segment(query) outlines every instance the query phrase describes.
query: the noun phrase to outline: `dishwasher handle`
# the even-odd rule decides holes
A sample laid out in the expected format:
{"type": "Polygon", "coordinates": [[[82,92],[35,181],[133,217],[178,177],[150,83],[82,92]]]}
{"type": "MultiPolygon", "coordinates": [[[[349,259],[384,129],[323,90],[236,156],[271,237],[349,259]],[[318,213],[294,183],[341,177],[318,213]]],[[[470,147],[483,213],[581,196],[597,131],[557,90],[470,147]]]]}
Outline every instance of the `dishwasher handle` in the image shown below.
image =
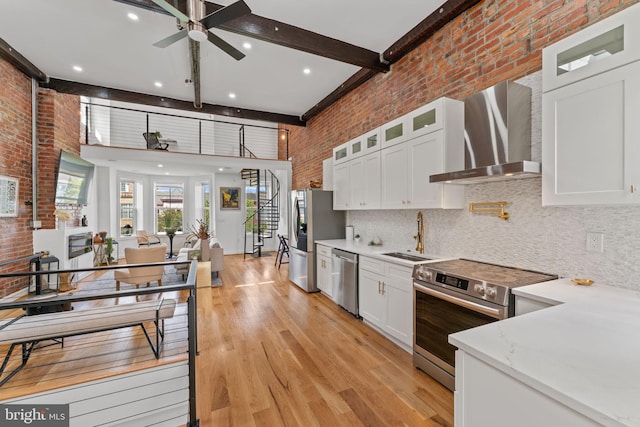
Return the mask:
{"type": "Polygon", "coordinates": [[[342,260],[346,262],[353,263],[358,263],[358,254],[353,253],[334,248],[332,250],[332,254],[333,256],[342,260]]]}

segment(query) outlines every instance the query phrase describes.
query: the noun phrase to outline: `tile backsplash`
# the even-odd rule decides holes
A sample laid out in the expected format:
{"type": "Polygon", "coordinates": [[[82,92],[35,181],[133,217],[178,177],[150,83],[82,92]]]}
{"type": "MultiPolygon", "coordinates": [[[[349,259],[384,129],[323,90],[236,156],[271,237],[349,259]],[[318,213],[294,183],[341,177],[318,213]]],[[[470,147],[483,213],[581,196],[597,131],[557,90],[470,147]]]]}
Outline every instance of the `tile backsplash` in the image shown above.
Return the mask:
{"type": "MultiPolygon", "coordinates": [[[[467,210],[423,210],[425,221],[425,253],[456,257],[460,257],[552,273],[571,278],[582,277],[594,279],[598,283],[619,287],[640,289],[640,207],[541,207],[541,178],[532,178],[471,185],[466,188],[466,202],[505,201],[509,202],[505,209],[511,215],[507,222],[490,214],[471,213],[467,210]],[[603,253],[586,251],[586,232],[604,233],[604,249],[603,253]]],[[[414,236],[417,230],[417,210],[374,211],[349,211],[347,220],[366,242],[377,236],[381,238],[386,247],[401,249],[415,249],[414,236]]]]}
{"type": "MultiPolygon", "coordinates": [[[[466,186],[466,202],[509,201],[505,209],[511,217],[506,221],[489,214],[472,213],[467,210],[423,210],[425,221],[425,253],[454,257],[460,257],[558,274],[563,277],[586,277],[600,283],[619,287],[640,289],[640,207],[541,207],[541,177],[493,182],[466,186]],[[604,233],[604,249],[603,253],[586,251],[586,236],[588,232],[604,233]]],[[[347,221],[366,242],[379,236],[387,248],[404,249],[416,249],[413,237],[417,231],[416,210],[348,211],[347,221]]],[[[541,111],[540,72],[517,81],[532,88],[532,160],[539,161],[541,156],[541,111]]]]}

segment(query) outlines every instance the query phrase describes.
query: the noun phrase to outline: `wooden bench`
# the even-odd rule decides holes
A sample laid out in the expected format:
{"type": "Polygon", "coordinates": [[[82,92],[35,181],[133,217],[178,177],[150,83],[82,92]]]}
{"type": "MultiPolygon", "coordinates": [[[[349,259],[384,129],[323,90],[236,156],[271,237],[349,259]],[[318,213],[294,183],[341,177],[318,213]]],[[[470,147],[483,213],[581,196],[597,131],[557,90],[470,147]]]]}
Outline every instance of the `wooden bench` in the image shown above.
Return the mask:
{"type": "Polygon", "coordinates": [[[157,360],[161,351],[164,338],[164,319],[173,317],[177,302],[173,299],[164,299],[160,301],[147,301],[80,310],[58,312],[28,316],[24,315],[15,318],[7,319],[0,325],[0,345],[11,344],[0,370],[1,379],[15,346],[22,345],[22,364],[0,381],[0,387],[17,373],[21,368],[25,366],[36,344],[41,341],[61,338],[134,326],[141,326],[147,340],[157,360]],[[144,325],[145,322],[154,322],[156,331],[155,346],[144,325]]]}

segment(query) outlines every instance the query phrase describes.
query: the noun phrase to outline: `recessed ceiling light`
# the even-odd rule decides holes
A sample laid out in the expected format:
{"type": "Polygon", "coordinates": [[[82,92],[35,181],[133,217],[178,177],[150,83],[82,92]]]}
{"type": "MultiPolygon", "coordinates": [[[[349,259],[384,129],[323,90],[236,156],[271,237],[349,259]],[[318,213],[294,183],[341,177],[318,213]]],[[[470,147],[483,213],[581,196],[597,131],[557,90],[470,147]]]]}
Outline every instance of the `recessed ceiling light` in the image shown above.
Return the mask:
{"type": "Polygon", "coordinates": [[[229,93],[229,98],[234,99],[236,98],[236,94],[234,93],[229,93]]]}
{"type": "Polygon", "coordinates": [[[224,168],[222,167],[218,169],[220,172],[224,171],[224,168]]]}
{"type": "Polygon", "coordinates": [[[74,65],[73,67],[74,71],[78,72],[82,72],[83,70],[83,68],[77,65],[74,65]]]}
{"type": "Polygon", "coordinates": [[[128,18],[133,21],[138,21],[139,19],[139,17],[135,14],[131,12],[127,14],[128,18]]]}
{"type": "Polygon", "coordinates": [[[252,45],[248,42],[244,42],[243,47],[246,49],[251,49],[252,45]]]}
{"type": "Polygon", "coordinates": [[[163,84],[161,82],[157,81],[154,84],[155,86],[159,88],[163,86],[163,84]]]}
{"type": "Polygon", "coordinates": [[[303,73],[308,75],[309,74],[311,73],[311,69],[309,68],[304,68],[303,71],[303,73]]]}
{"type": "Polygon", "coordinates": [[[165,175],[169,175],[170,173],[169,172],[165,172],[165,175]]]}
{"type": "Polygon", "coordinates": [[[163,164],[158,164],[158,167],[161,168],[163,167],[163,164]]]}

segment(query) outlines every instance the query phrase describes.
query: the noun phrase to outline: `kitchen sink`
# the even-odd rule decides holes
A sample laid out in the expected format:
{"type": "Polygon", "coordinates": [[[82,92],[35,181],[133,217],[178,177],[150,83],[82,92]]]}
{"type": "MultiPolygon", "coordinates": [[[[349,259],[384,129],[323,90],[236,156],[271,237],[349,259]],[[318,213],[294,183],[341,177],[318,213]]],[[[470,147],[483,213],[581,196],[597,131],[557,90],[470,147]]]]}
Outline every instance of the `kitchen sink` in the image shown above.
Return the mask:
{"type": "Polygon", "coordinates": [[[381,255],[383,255],[406,260],[415,262],[426,261],[431,259],[429,258],[423,257],[401,252],[393,252],[391,253],[385,253],[381,255]]]}

